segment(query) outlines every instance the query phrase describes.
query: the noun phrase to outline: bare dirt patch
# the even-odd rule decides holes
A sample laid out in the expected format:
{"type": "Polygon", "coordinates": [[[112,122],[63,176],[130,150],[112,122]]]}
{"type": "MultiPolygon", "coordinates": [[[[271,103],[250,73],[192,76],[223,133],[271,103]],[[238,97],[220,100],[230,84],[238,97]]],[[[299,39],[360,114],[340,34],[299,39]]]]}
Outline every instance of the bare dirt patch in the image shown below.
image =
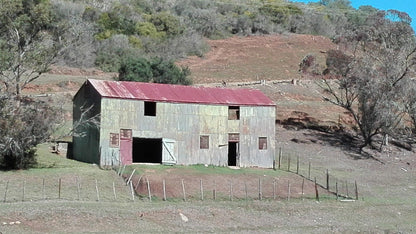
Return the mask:
{"type": "Polygon", "coordinates": [[[320,36],[289,34],[283,35],[252,36],[246,37],[236,37],[220,40],[213,40],[207,41],[212,48],[205,56],[201,58],[193,56],[179,62],[178,64],[184,66],[188,66],[193,74],[191,76],[195,84],[205,83],[232,82],[238,82],[258,80],[277,80],[298,79],[302,78],[298,72],[301,59],[308,54],[313,54],[317,56],[317,61],[322,64],[324,60],[324,53],[329,49],[335,48],[335,45],[327,38],[320,36]]]}

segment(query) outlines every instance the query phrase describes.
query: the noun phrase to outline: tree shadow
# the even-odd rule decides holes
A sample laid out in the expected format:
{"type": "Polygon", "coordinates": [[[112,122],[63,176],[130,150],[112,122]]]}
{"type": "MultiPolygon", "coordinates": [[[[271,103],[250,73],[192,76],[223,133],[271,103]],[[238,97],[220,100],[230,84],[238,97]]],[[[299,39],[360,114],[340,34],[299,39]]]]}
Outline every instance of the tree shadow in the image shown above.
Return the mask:
{"type": "Polygon", "coordinates": [[[315,139],[321,143],[319,144],[328,145],[335,147],[340,148],[343,152],[351,158],[355,160],[370,159],[370,158],[375,159],[371,154],[362,151],[361,148],[362,142],[360,138],[350,133],[343,130],[331,131],[322,131],[312,130],[307,133],[304,133],[304,135],[315,139]]]}

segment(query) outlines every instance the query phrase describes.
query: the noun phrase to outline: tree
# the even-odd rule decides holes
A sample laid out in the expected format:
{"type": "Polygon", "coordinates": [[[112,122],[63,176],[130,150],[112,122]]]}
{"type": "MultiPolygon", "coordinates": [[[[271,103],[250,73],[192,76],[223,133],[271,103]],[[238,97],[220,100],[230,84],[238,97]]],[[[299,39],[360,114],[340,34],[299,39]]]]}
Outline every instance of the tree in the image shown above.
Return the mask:
{"type": "Polygon", "coordinates": [[[35,164],[36,146],[48,139],[58,119],[56,111],[50,107],[47,103],[41,101],[37,101],[30,98],[21,99],[17,100],[3,95],[0,99],[0,169],[25,169],[35,164]],[[19,102],[19,106],[15,104],[19,102]]]}
{"type": "Polygon", "coordinates": [[[386,12],[379,12],[367,19],[367,24],[335,40],[343,47],[344,51],[333,50],[328,52],[326,62],[327,68],[324,72],[325,77],[324,81],[325,99],[326,100],[347,110],[354,118],[364,142],[360,149],[368,145],[373,146],[373,137],[380,133],[392,133],[399,125],[404,114],[404,106],[402,93],[411,69],[415,64],[415,58],[416,44],[413,30],[406,22],[398,21],[392,21],[386,17],[386,12]],[[335,79],[336,86],[331,85],[328,79],[335,79]]]}
{"type": "Polygon", "coordinates": [[[51,4],[48,0],[0,0],[0,37],[0,91],[17,95],[21,95],[21,90],[29,83],[39,78],[41,74],[47,71],[57,55],[62,45],[62,39],[61,37],[63,28],[56,25],[53,14],[51,4]]]}
{"type": "Polygon", "coordinates": [[[149,60],[142,58],[132,58],[130,57],[123,62],[120,67],[119,71],[119,75],[118,79],[122,81],[127,81],[150,82],[172,84],[178,84],[189,85],[193,82],[187,77],[190,75],[190,70],[185,67],[179,67],[171,60],[165,60],[161,58],[153,58],[149,60]]]}

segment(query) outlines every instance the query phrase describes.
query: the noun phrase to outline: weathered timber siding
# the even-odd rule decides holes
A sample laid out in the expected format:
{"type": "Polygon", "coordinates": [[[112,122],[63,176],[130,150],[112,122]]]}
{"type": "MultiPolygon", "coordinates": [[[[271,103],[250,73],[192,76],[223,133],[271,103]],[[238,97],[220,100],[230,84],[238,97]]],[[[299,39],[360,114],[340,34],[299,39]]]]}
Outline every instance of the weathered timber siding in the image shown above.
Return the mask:
{"type": "Polygon", "coordinates": [[[182,103],[157,102],[156,116],[144,116],[144,101],[109,98],[101,98],[101,128],[100,133],[101,165],[109,165],[119,163],[119,153],[118,148],[109,148],[110,133],[119,133],[120,129],[132,129],[133,137],[148,138],[168,138],[176,141],[174,150],[179,164],[208,164],[225,166],[228,162],[228,133],[240,133],[240,166],[249,166],[272,167],[275,150],[275,141],[274,137],[275,131],[275,106],[240,106],[240,120],[228,120],[228,105],[217,105],[182,103]],[[200,135],[209,136],[209,149],[200,149],[200,135]],[[258,150],[258,137],[267,137],[267,150],[258,150]]]}

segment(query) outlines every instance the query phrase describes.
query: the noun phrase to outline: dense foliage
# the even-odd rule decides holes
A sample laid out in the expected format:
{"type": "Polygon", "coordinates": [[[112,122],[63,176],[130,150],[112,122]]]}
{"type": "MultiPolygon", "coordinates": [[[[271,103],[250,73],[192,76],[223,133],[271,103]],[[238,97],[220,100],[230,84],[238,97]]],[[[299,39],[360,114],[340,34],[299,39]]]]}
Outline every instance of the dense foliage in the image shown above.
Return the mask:
{"type": "Polygon", "coordinates": [[[218,39],[236,35],[269,34],[290,32],[294,33],[323,35],[331,38],[368,23],[365,19],[379,11],[371,6],[363,6],[358,9],[354,9],[348,0],[324,0],[317,3],[304,4],[281,0],[218,0],[214,1],[204,0],[136,0],[110,0],[106,1],[80,0],[52,0],[53,9],[58,19],[66,22],[70,27],[64,37],[73,41],[61,55],[59,59],[60,64],[78,67],[88,67],[97,66],[106,71],[118,71],[125,56],[136,55],[140,57],[162,57],[168,60],[174,60],[190,55],[202,56],[208,48],[204,38],[218,39]]]}
{"type": "Polygon", "coordinates": [[[49,137],[58,119],[56,112],[47,103],[40,101],[36,101],[30,98],[20,99],[20,100],[16,97],[9,97],[2,96],[0,99],[0,169],[24,169],[30,167],[36,162],[35,158],[36,154],[36,146],[40,143],[45,142],[49,137]]]}
{"type": "Polygon", "coordinates": [[[155,58],[148,60],[144,58],[131,58],[124,60],[121,65],[119,71],[119,80],[126,81],[153,82],[157,83],[178,84],[188,85],[191,84],[191,80],[187,77],[190,73],[189,69],[185,67],[179,67],[172,61],[167,61],[160,58],[155,58]]]}

